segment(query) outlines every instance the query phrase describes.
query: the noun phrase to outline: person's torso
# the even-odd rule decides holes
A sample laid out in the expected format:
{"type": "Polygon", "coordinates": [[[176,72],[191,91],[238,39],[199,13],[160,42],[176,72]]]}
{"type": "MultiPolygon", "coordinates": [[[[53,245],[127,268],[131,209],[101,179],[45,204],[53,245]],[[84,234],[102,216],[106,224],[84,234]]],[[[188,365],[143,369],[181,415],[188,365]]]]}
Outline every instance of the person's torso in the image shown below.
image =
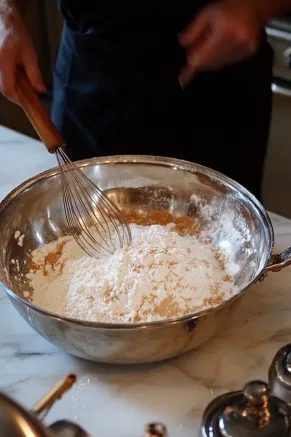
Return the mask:
{"type": "MultiPolygon", "coordinates": [[[[65,20],[65,26],[61,46],[61,54],[57,67],[60,74],[63,69],[66,73],[66,83],[69,76],[72,83],[76,86],[80,83],[96,83],[101,87],[105,87],[106,83],[118,83],[119,87],[124,87],[124,83],[137,83],[139,88],[148,84],[159,89],[164,88],[172,90],[173,86],[178,87],[177,77],[186,61],[186,53],[179,43],[177,36],[194,17],[200,8],[217,0],[150,0],[139,1],[129,0],[117,1],[105,0],[57,0],[65,20]]],[[[240,65],[239,69],[243,75],[244,69],[240,65]]]]}
{"type": "Polygon", "coordinates": [[[130,0],[119,1],[101,0],[59,0],[59,5],[66,22],[70,29],[83,33],[90,32],[94,32],[99,35],[120,37],[129,35],[133,38],[138,38],[146,35],[146,37],[159,33],[161,38],[171,33],[178,34],[191,19],[199,8],[211,2],[211,0],[172,0],[172,2],[164,0],[145,0],[141,2],[130,0]]]}
{"type": "Polygon", "coordinates": [[[105,71],[107,75],[117,76],[130,74],[172,77],[176,78],[179,70],[185,61],[185,54],[178,42],[177,36],[193,18],[199,8],[210,2],[209,0],[175,0],[171,2],[164,0],[145,0],[140,2],[132,0],[114,1],[106,0],[59,0],[59,6],[65,21],[65,30],[63,39],[66,43],[78,57],[80,63],[91,63],[88,67],[93,71],[97,69],[105,71]]]}

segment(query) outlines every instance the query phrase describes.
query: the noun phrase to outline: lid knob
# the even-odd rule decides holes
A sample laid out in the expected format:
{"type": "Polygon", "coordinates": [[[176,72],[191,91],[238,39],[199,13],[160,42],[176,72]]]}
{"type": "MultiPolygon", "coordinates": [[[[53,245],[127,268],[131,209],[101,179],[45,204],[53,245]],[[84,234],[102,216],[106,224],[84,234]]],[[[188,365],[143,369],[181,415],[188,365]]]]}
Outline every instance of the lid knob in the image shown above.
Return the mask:
{"type": "Polygon", "coordinates": [[[252,404],[258,406],[262,405],[266,405],[267,402],[269,398],[269,389],[268,385],[264,382],[260,381],[252,381],[254,382],[247,383],[244,388],[243,390],[245,398],[248,400],[249,404],[252,404]]]}

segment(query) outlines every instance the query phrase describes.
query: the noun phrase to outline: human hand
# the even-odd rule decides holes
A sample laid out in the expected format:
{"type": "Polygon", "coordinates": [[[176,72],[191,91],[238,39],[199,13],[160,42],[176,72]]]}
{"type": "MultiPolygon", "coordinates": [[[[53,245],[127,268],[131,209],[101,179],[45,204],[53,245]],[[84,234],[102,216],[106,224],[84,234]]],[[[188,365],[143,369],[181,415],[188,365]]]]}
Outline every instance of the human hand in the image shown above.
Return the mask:
{"type": "Polygon", "coordinates": [[[31,84],[37,93],[42,93],[46,91],[38,64],[37,55],[30,37],[21,18],[18,14],[16,10],[10,10],[7,12],[0,13],[0,90],[6,97],[15,102],[19,102],[16,87],[16,78],[17,68],[22,68],[25,72],[31,84]]]}
{"type": "Polygon", "coordinates": [[[180,85],[184,88],[195,76],[200,71],[218,70],[245,59],[255,53],[258,47],[261,33],[264,25],[261,20],[256,10],[251,6],[251,2],[242,2],[239,0],[222,0],[204,8],[199,12],[197,16],[179,36],[179,43],[185,48],[187,56],[187,63],[180,73],[179,78],[180,85]]]}

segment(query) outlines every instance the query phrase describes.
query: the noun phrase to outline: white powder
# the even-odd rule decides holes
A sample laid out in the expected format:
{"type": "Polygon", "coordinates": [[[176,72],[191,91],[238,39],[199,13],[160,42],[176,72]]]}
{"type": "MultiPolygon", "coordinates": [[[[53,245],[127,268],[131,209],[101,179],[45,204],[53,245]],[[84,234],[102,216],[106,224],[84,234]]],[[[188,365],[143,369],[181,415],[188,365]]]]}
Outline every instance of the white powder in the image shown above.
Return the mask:
{"type": "Polygon", "coordinates": [[[21,247],[23,247],[23,241],[25,237],[25,235],[23,234],[19,237],[18,241],[18,245],[21,247]]]}
{"type": "Polygon", "coordinates": [[[18,243],[17,244],[21,247],[23,247],[23,241],[25,237],[25,236],[23,233],[21,236],[21,233],[18,229],[16,232],[15,230],[14,236],[15,240],[18,240],[18,243]]]}
{"type": "MultiPolygon", "coordinates": [[[[240,287],[242,288],[252,281],[259,265],[264,268],[265,259],[261,256],[262,250],[259,245],[264,246],[264,240],[256,241],[254,237],[250,225],[254,223],[251,215],[238,201],[230,196],[225,196],[221,198],[214,198],[210,202],[193,193],[190,200],[190,207],[195,216],[202,225],[204,234],[209,235],[214,243],[228,259],[233,259],[232,263],[228,263],[230,276],[236,276],[240,275],[240,287]],[[250,217],[249,223],[248,216],[250,217]]],[[[254,228],[253,232],[256,232],[254,228]]]]}
{"type": "Polygon", "coordinates": [[[32,270],[27,276],[34,291],[31,301],[36,305],[60,315],[92,322],[130,323],[174,318],[201,310],[218,304],[223,300],[229,299],[237,290],[229,276],[231,266],[226,263],[223,269],[212,244],[203,242],[195,236],[182,236],[173,230],[174,224],[164,226],[157,225],[145,226],[131,225],[133,240],[131,246],[116,251],[112,256],[99,259],[92,258],[84,254],[72,237],[65,237],[36,250],[32,254],[36,270],[32,270]]]}
{"type": "Polygon", "coordinates": [[[17,241],[18,240],[21,234],[19,230],[17,230],[16,232],[15,230],[14,237],[17,241]]]}

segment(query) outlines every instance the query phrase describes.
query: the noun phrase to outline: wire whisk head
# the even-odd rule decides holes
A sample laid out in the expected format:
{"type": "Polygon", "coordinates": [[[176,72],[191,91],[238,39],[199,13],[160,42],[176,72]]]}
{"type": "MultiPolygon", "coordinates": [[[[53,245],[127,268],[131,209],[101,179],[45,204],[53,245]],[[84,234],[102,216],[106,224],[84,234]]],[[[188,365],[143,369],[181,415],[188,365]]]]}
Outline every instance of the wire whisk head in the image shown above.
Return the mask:
{"type": "Polygon", "coordinates": [[[127,222],[119,209],[112,200],[87,177],[68,157],[62,148],[58,148],[55,153],[59,165],[61,169],[61,177],[63,192],[64,207],[66,219],[71,233],[78,244],[88,255],[97,258],[106,255],[112,254],[118,249],[130,245],[132,238],[130,228],[127,222]]]}

